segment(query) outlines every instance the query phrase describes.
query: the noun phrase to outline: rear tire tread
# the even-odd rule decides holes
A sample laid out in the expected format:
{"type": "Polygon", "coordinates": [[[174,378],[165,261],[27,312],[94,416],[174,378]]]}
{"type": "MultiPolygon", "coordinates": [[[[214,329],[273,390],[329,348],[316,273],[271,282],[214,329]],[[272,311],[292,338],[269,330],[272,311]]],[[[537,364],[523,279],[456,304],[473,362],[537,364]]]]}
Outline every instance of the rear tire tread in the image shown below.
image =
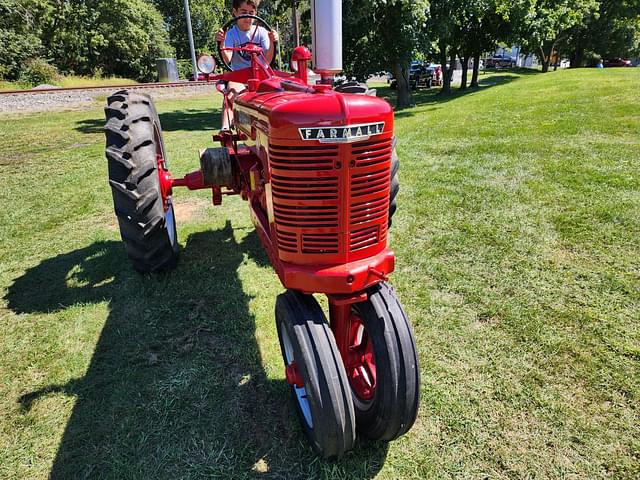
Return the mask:
{"type": "Polygon", "coordinates": [[[105,111],[107,122],[105,127],[106,141],[106,155],[109,167],[109,183],[111,187],[115,210],[126,251],[136,270],[146,273],[174,267],[178,252],[178,246],[174,232],[171,238],[165,215],[173,215],[172,207],[165,213],[157,174],[156,153],[156,141],[162,143],[158,116],[151,100],[145,95],[124,90],[110,96],[105,111]],[[155,137],[156,128],[161,138],[155,137]]]}

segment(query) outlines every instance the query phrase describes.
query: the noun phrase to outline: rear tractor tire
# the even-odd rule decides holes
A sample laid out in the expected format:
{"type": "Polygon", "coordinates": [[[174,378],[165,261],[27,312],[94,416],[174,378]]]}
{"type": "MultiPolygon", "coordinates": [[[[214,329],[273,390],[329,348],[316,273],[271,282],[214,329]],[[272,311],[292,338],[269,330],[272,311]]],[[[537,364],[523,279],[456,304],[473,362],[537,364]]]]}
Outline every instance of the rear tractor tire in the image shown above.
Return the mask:
{"type": "Polygon", "coordinates": [[[167,172],[167,165],[159,118],[152,101],[147,95],[122,90],[109,97],[105,108],[106,122],[105,130],[109,180],[116,214],[122,239],[127,253],[135,269],[143,274],[172,268],[176,265],[179,248],[172,199],[165,186],[164,192],[161,180],[167,172]]]}
{"type": "Polygon", "coordinates": [[[290,386],[294,404],[306,435],[315,451],[324,458],[337,458],[353,447],[355,439],[355,417],[349,384],[341,357],[331,330],[320,306],[313,297],[293,290],[289,290],[283,294],[279,295],[276,302],[276,324],[285,367],[287,381],[290,386]]]}

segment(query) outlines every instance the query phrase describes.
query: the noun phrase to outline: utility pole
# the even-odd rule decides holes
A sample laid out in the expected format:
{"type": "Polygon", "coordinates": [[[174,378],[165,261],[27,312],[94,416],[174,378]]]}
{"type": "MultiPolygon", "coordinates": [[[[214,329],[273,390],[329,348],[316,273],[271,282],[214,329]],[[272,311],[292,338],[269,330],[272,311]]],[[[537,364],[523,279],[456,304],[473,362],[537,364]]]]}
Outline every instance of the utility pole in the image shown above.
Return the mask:
{"type": "Polygon", "coordinates": [[[300,45],[299,22],[296,5],[296,0],[292,0],[292,16],[293,34],[295,42],[294,41],[294,46],[300,45]]]}
{"type": "Polygon", "coordinates": [[[191,19],[189,5],[189,0],[184,0],[185,15],[186,19],[188,37],[191,55],[194,82],[198,80],[197,62],[196,59],[195,50],[192,31],[191,19]]]}

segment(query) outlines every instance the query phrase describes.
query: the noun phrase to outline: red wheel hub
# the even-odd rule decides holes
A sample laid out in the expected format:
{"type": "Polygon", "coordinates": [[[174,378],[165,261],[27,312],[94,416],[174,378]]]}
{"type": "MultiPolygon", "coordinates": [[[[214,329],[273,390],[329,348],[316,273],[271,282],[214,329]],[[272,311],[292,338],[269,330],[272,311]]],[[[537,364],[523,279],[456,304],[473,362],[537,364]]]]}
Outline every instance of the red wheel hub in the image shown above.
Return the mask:
{"type": "Polygon", "coordinates": [[[172,192],[172,184],[171,177],[169,173],[165,168],[165,164],[161,154],[158,153],[156,156],[157,164],[157,171],[159,179],[160,191],[163,203],[163,207],[165,212],[169,209],[169,204],[168,199],[172,192]]]}
{"type": "Polygon", "coordinates": [[[361,399],[367,401],[371,400],[375,394],[376,384],[376,365],[372,342],[359,315],[352,310],[349,316],[348,342],[345,368],[346,367],[347,375],[353,391],[361,399]]]}
{"type": "Polygon", "coordinates": [[[285,371],[286,379],[289,385],[294,385],[299,388],[304,387],[304,382],[303,378],[298,369],[296,362],[292,362],[292,363],[286,366],[285,371]]]}

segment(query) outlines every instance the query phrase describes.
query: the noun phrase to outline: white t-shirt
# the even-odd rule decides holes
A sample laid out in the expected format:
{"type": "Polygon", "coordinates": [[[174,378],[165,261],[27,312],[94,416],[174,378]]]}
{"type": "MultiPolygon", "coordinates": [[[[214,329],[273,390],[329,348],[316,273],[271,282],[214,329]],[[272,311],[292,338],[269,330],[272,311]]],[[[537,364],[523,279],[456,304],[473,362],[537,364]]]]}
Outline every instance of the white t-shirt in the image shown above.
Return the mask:
{"type": "MultiPolygon", "coordinates": [[[[253,25],[248,31],[243,31],[237,28],[236,24],[226,32],[224,47],[242,47],[250,43],[257,45],[262,47],[264,54],[268,50],[270,43],[268,32],[264,27],[253,25]]],[[[233,51],[231,59],[231,67],[233,71],[250,67],[251,65],[251,55],[245,52],[233,51]]]]}

